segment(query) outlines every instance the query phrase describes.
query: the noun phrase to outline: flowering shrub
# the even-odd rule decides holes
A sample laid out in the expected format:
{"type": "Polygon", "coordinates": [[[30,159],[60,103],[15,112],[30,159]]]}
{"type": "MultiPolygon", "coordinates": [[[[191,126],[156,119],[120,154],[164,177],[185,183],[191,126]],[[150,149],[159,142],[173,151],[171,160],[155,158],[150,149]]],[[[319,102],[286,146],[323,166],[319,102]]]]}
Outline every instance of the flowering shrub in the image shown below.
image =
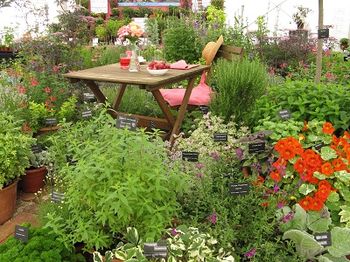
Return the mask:
{"type": "Polygon", "coordinates": [[[123,42],[127,39],[132,43],[136,43],[137,41],[143,34],[144,33],[140,25],[134,22],[132,22],[127,25],[123,26],[119,29],[117,34],[120,41],[121,40],[123,42]]]}
{"type": "Polygon", "coordinates": [[[331,123],[326,122],[321,126],[319,122],[313,121],[304,127],[303,132],[299,134],[298,139],[294,137],[289,137],[281,139],[276,143],[274,147],[277,159],[273,164],[269,177],[273,184],[277,185],[285,191],[291,194],[291,199],[297,200],[300,206],[305,210],[320,211],[325,205],[332,211],[338,212],[343,205],[348,206],[350,203],[350,192],[349,188],[350,182],[349,164],[350,156],[350,135],[347,131],[339,138],[333,135],[334,129],[331,123]]]}

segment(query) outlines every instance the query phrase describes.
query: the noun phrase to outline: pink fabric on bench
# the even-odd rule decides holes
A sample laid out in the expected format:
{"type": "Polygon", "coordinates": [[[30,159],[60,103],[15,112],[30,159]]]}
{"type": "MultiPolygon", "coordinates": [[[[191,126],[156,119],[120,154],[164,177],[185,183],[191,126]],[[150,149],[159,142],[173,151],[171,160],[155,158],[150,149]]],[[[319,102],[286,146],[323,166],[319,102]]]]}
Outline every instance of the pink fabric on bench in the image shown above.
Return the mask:
{"type": "MultiPolygon", "coordinates": [[[[193,105],[197,106],[204,105],[209,105],[213,91],[212,90],[205,82],[206,78],[206,73],[204,72],[201,77],[201,80],[198,86],[194,87],[191,94],[188,105],[193,105]]],[[[177,88],[173,89],[160,89],[160,91],[163,97],[167,103],[171,106],[179,106],[183,103],[182,102],[186,89],[180,88],[177,88]]]]}

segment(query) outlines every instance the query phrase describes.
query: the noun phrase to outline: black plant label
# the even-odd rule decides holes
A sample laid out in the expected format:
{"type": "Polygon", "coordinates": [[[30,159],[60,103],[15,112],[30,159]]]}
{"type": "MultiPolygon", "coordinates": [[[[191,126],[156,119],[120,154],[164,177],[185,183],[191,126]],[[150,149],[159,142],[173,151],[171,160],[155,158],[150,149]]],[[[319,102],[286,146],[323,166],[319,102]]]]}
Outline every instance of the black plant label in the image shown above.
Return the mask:
{"type": "Polygon", "coordinates": [[[280,110],[279,113],[280,118],[284,120],[287,120],[291,118],[291,114],[290,114],[289,110],[285,109],[284,110],[280,110]]]}
{"type": "Polygon", "coordinates": [[[57,124],[57,119],[55,118],[49,118],[45,119],[45,124],[48,126],[53,126],[57,124]]]}
{"type": "Polygon", "coordinates": [[[331,234],[330,232],[325,232],[323,233],[316,233],[314,234],[314,238],[318,243],[324,247],[329,246],[331,246],[332,245],[331,234]]]}
{"type": "Polygon", "coordinates": [[[144,246],[144,254],[146,258],[166,258],[167,256],[167,247],[166,243],[145,243],[144,246]]]}
{"type": "Polygon", "coordinates": [[[265,141],[262,142],[250,143],[248,147],[249,153],[261,153],[265,151],[265,141]]]}
{"type": "Polygon", "coordinates": [[[82,118],[86,119],[92,117],[92,111],[90,110],[85,110],[87,111],[83,111],[82,114],[82,118]]]}
{"type": "Polygon", "coordinates": [[[117,129],[118,128],[122,128],[122,129],[126,128],[133,131],[136,130],[137,126],[138,119],[137,118],[121,116],[118,116],[116,122],[117,129]]]}
{"type": "Polygon", "coordinates": [[[228,134],[226,133],[215,133],[213,137],[214,141],[217,142],[227,142],[228,140],[228,134]]]}
{"type": "Polygon", "coordinates": [[[83,94],[84,100],[84,101],[89,102],[96,102],[97,100],[95,96],[93,95],[95,94],[89,93],[85,93],[83,94]]]}
{"type": "Polygon", "coordinates": [[[326,29],[319,29],[318,32],[318,39],[324,39],[329,38],[329,30],[328,28],[326,29]]]}
{"type": "Polygon", "coordinates": [[[209,111],[209,107],[204,105],[200,105],[202,106],[199,106],[200,111],[204,114],[207,114],[209,111]]]}
{"type": "Polygon", "coordinates": [[[64,201],[64,193],[57,192],[53,191],[51,194],[51,198],[52,202],[56,203],[60,203],[64,201]]]}
{"type": "Polygon", "coordinates": [[[317,150],[320,151],[322,147],[326,146],[323,144],[325,143],[320,143],[318,144],[317,144],[313,147],[317,150]]]}
{"type": "Polygon", "coordinates": [[[20,226],[21,225],[16,225],[15,228],[15,233],[14,237],[19,240],[21,240],[21,241],[26,243],[27,242],[28,242],[29,235],[29,231],[28,227],[20,226]]]}
{"type": "Polygon", "coordinates": [[[250,189],[250,185],[247,183],[230,183],[229,186],[230,194],[235,195],[243,195],[248,194],[250,189]]]}
{"type": "Polygon", "coordinates": [[[193,162],[198,162],[198,158],[199,154],[198,152],[193,152],[183,151],[182,154],[182,159],[186,161],[193,162]]]}
{"type": "Polygon", "coordinates": [[[32,153],[35,154],[41,153],[43,150],[41,145],[37,144],[36,145],[32,145],[31,148],[32,153]]]}

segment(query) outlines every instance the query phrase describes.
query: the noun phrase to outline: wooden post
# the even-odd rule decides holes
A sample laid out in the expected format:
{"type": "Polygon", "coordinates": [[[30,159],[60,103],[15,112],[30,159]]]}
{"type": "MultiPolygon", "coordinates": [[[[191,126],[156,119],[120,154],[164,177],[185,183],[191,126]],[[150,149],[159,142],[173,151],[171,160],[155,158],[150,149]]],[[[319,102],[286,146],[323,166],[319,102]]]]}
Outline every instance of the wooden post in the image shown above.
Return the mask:
{"type": "MultiPolygon", "coordinates": [[[[321,76],[322,70],[322,59],[323,43],[323,39],[318,39],[317,44],[317,51],[316,64],[316,68],[315,83],[320,83],[321,76]]],[[[323,29],[323,0],[319,0],[319,10],[318,25],[318,29],[323,29]]]]}

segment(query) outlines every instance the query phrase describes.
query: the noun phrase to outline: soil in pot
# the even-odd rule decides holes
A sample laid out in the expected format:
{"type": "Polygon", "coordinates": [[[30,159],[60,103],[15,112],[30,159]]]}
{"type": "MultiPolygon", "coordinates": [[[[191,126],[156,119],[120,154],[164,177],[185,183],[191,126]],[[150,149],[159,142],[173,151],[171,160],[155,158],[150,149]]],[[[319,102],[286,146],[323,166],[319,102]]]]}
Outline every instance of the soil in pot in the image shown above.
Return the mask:
{"type": "Polygon", "coordinates": [[[4,223],[12,217],[14,213],[16,205],[17,193],[17,186],[18,180],[17,180],[13,182],[13,183],[6,187],[0,190],[0,225],[4,223]]]}
{"type": "Polygon", "coordinates": [[[44,181],[46,173],[47,175],[47,171],[46,167],[41,167],[39,168],[31,169],[27,169],[26,171],[26,175],[21,178],[21,180],[20,184],[23,191],[23,192],[28,193],[35,193],[40,190],[44,185],[44,181]]]}

